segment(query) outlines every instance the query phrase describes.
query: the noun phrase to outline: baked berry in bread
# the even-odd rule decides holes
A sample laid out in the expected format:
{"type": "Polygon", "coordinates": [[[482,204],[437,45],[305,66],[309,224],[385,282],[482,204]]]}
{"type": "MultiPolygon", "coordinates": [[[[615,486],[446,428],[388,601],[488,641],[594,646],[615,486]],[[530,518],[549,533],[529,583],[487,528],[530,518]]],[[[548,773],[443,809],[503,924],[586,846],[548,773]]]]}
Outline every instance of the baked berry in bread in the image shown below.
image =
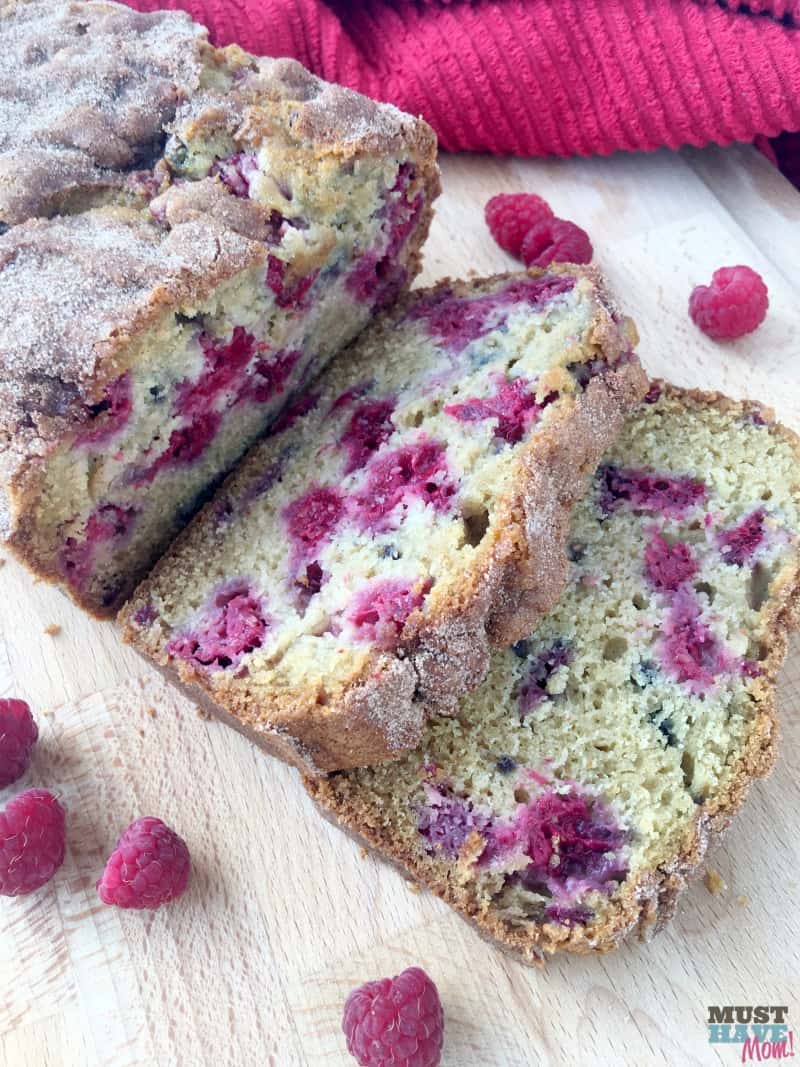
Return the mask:
{"type": "Polygon", "coordinates": [[[418,750],[393,763],[306,782],[324,811],[449,903],[484,934],[529,964],[561,949],[580,952],[611,949],[629,932],[644,937],[669,919],[689,874],[703,861],[710,839],[724,828],[745,797],[751,778],[768,773],[774,756],[775,680],[800,597],[800,442],[756,405],[734,403],[722,397],[654,387],[592,480],[590,493],[575,509],[570,541],[571,573],[566,593],[531,637],[494,654],[486,682],[462,701],[458,716],[429,722],[418,750]]]}
{"type": "Polygon", "coordinates": [[[43,4],[34,0],[15,4],[0,13],[0,46],[7,48],[9,93],[0,92],[0,217],[12,224],[0,240],[0,527],[13,550],[40,575],[62,583],[81,605],[100,616],[112,613],[212,487],[326,362],[415,277],[438,185],[434,137],[425,123],[315,78],[293,61],[256,59],[236,48],[217,50],[206,43],[203,31],[181,15],[140,15],[110,3],[43,4]],[[24,222],[24,215],[57,211],[60,217],[24,222]]]}
{"type": "Polygon", "coordinates": [[[549,271],[443,284],[412,294],[368,329],[281,419],[143,583],[121,616],[127,639],[189,686],[195,695],[267,748],[313,772],[389,759],[418,743],[427,714],[455,709],[457,697],[483,679],[490,643],[509,643],[530,631],[538,614],[552,606],[563,584],[569,512],[585,480],[647,384],[633,352],[634,329],[611,308],[595,270],[562,265],[549,271]]]}

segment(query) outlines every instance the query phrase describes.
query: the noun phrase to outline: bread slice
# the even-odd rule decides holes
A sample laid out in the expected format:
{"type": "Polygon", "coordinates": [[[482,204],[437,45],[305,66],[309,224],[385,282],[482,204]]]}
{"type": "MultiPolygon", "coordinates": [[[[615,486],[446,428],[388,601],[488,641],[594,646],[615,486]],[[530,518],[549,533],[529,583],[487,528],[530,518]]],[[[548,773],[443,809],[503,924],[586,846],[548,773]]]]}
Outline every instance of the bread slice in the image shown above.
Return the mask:
{"type": "Polygon", "coordinates": [[[0,93],[0,217],[7,232],[0,237],[0,526],[12,550],[40,576],[62,583],[78,603],[96,615],[111,615],[215,484],[310,379],[415,277],[438,186],[435,138],[426,123],[317,79],[291,60],[256,59],[237,48],[213,49],[203,30],[181,14],[142,15],[112,3],[43,3],[31,0],[2,8],[0,38],[5,78],[17,86],[13,97],[0,93]],[[62,215],[45,221],[25,218],[57,211],[62,215]]]}
{"type": "Polygon", "coordinates": [[[596,271],[564,265],[549,271],[450,283],[413,293],[369,329],[307,393],[281,429],[256,449],[154,570],[120,616],[127,639],[188,686],[198,698],[268,749],[314,773],[392,758],[418,743],[426,716],[455,710],[457,697],[484,678],[490,643],[507,643],[524,635],[559,595],[566,569],[564,549],[570,510],[590,471],[647,385],[632,350],[633,328],[612,309],[596,271]]]}
{"type": "Polygon", "coordinates": [[[457,717],[431,720],[417,750],[392,764],[307,780],[307,788],[325,813],[451,905],[485,936],[526,963],[538,963],[553,953],[612,949],[629,933],[645,939],[672,915],[678,895],[745,797],[752,778],[768,773],[775,755],[775,682],[800,599],[800,442],[757,405],[656,385],[592,480],[590,492],[575,510],[570,541],[571,573],[566,593],[530,638],[494,654],[486,682],[462,702],[457,717]]]}

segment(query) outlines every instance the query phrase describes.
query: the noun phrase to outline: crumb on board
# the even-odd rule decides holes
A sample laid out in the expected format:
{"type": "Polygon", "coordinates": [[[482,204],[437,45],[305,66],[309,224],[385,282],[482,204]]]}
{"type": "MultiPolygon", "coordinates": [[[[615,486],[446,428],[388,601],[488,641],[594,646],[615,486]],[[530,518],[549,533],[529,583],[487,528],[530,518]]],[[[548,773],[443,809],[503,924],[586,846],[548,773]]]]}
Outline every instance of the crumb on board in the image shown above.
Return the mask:
{"type": "Polygon", "coordinates": [[[751,902],[749,897],[745,895],[739,895],[736,899],[736,903],[740,906],[744,907],[748,906],[751,902]]]}
{"type": "Polygon", "coordinates": [[[203,720],[210,720],[212,715],[199,705],[195,708],[197,717],[203,720]]]}
{"type": "Polygon", "coordinates": [[[1,557],[0,558],[0,568],[2,568],[5,564],[5,558],[1,557]]]}
{"type": "Polygon", "coordinates": [[[145,737],[145,733],[144,729],[140,728],[138,730],[139,735],[143,738],[145,737]]]}
{"type": "Polygon", "coordinates": [[[149,706],[145,710],[146,714],[151,718],[155,719],[157,715],[155,707],[149,706]]]}
{"type": "Polygon", "coordinates": [[[408,891],[415,895],[421,893],[421,888],[418,882],[407,882],[407,887],[408,891]]]}
{"type": "Polygon", "coordinates": [[[44,629],[44,633],[49,636],[54,637],[58,635],[61,631],[61,626],[56,623],[49,623],[44,629]]]}
{"type": "Polygon", "coordinates": [[[363,860],[366,860],[369,856],[369,849],[362,846],[360,849],[360,855],[363,860]]]}
{"type": "Polygon", "coordinates": [[[708,868],[705,875],[705,884],[708,890],[714,895],[718,895],[725,891],[727,887],[724,880],[718,871],[713,868],[708,868]]]}

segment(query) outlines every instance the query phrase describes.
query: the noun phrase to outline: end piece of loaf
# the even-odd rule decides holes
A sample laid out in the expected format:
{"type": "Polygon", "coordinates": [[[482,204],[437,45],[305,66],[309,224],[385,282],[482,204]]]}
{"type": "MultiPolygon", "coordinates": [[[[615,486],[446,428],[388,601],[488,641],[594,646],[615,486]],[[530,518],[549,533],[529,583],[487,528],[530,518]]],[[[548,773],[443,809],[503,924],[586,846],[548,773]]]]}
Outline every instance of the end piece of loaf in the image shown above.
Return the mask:
{"type": "Polygon", "coordinates": [[[425,123],[316,78],[291,60],[258,59],[235,48],[213,49],[201,28],[176,12],[141,15],[114,3],[42,3],[30,0],[0,10],[0,47],[14,94],[0,94],[0,231],[0,426],[0,529],[12,550],[41,577],[62,583],[78,603],[97,615],[111,615],[218,481],[289,402],[362,327],[377,309],[390,304],[416,275],[438,185],[435,138],[425,123]]]}
{"type": "Polygon", "coordinates": [[[487,670],[489,646],[519,639],[554,604],[568,568],[564,548],[571,508],[591,471],[647,385],[633,352],[634,328],[612,307],[595,269],[563,266],[470,282],[446,282],[402,299],[337,360],[268,439],[256,448],[141,586],[120,617],[128,639],[225,719],[270,750],[314,773],[390,759],[418,743],[427,716],[455,711],[458,696],[480,682],[487,670]]]}
{"type": "Polygon", "coordinates": [[[656,385],[592,480],[590,493],[575,509],[570,540],[571,573],[566,593],[531,637],[495,654],[485,683],[462,702],[457,717],[430,721],[418,749],[399,762],[306,781],[322,811],[450,904],[482,934],[529,964],[560,951],[610,950],[629,934],[646,937],[672,916],[678,895],[742,802],[752,779],[769,772],[775,752],[775,682],[800,599],[800,442],[759,406],[656,385]]]}

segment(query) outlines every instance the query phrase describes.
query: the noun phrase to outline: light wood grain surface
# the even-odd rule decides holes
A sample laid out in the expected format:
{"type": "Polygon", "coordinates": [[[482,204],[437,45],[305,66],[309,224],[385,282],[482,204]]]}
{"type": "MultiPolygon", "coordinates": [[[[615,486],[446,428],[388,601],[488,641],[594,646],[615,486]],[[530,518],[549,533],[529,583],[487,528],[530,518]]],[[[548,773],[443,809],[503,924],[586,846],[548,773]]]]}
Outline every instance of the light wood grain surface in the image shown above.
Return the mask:
{"type": "MultiPolygon", "coordinates": [[[[293,771],[265,757],[224,726],[204,720],[121,644],[113,627],[88,621],[55,590],[37,585],[10,559],[0,571],[0,693],[29,699],[43,728],[34,764],[20,786],[42,785],[58,791],[68,809],[69,850],[63,869],[47,888],[27,899],[0,900],[0,1063],[13,1067],[96,1065],[346,1067],[350,1064],[339,1029],[341,1006],[352,985],[420,963],[436,978],[448,1022],[444,1067],[622,1064],[734,1064],[740,1049],[707,1044],[705,1020],[709,1003],[777,1003],[789,1005],[789,1022],[800,1028],[800,847],[800,658],[796,644],[781,681],[782,756],[773,778],[754,786],[750,802],[712,859],[727,888],[713,895],[701,882],[685,897],[673,926],[648,945],[632,944],[611,957],[558,959],[542,972],[527,970],[485,945],[439,902],[409,885],[316,816],[293,771]],[[131,819],[157,813],[186,836],[194,861],[194,877],[185,898],[155,914],[126,913],[101,906],[93,887],[117,835],[131,819]]],[[[575,219],[591,232],[598,259],[641,332],[641,355],[648,369],[678,382],[756,397],[773,405],[787,423],[800,428],[800,320],[797,269],[800,196],[750,148],[580,161],[443,160],[444,191],[426,253],[425,283],[449,273],[490,272],[512,266],[483,229],[482,204],[497,191],[527,189],[546,195],[558,214],[575,219]],[[770,289],[770,314],[758,333],[731,346],[718,347],[697,333],[685,312],[689,290],[719,266],[743,261],[762,271],[770,289]]]]}

